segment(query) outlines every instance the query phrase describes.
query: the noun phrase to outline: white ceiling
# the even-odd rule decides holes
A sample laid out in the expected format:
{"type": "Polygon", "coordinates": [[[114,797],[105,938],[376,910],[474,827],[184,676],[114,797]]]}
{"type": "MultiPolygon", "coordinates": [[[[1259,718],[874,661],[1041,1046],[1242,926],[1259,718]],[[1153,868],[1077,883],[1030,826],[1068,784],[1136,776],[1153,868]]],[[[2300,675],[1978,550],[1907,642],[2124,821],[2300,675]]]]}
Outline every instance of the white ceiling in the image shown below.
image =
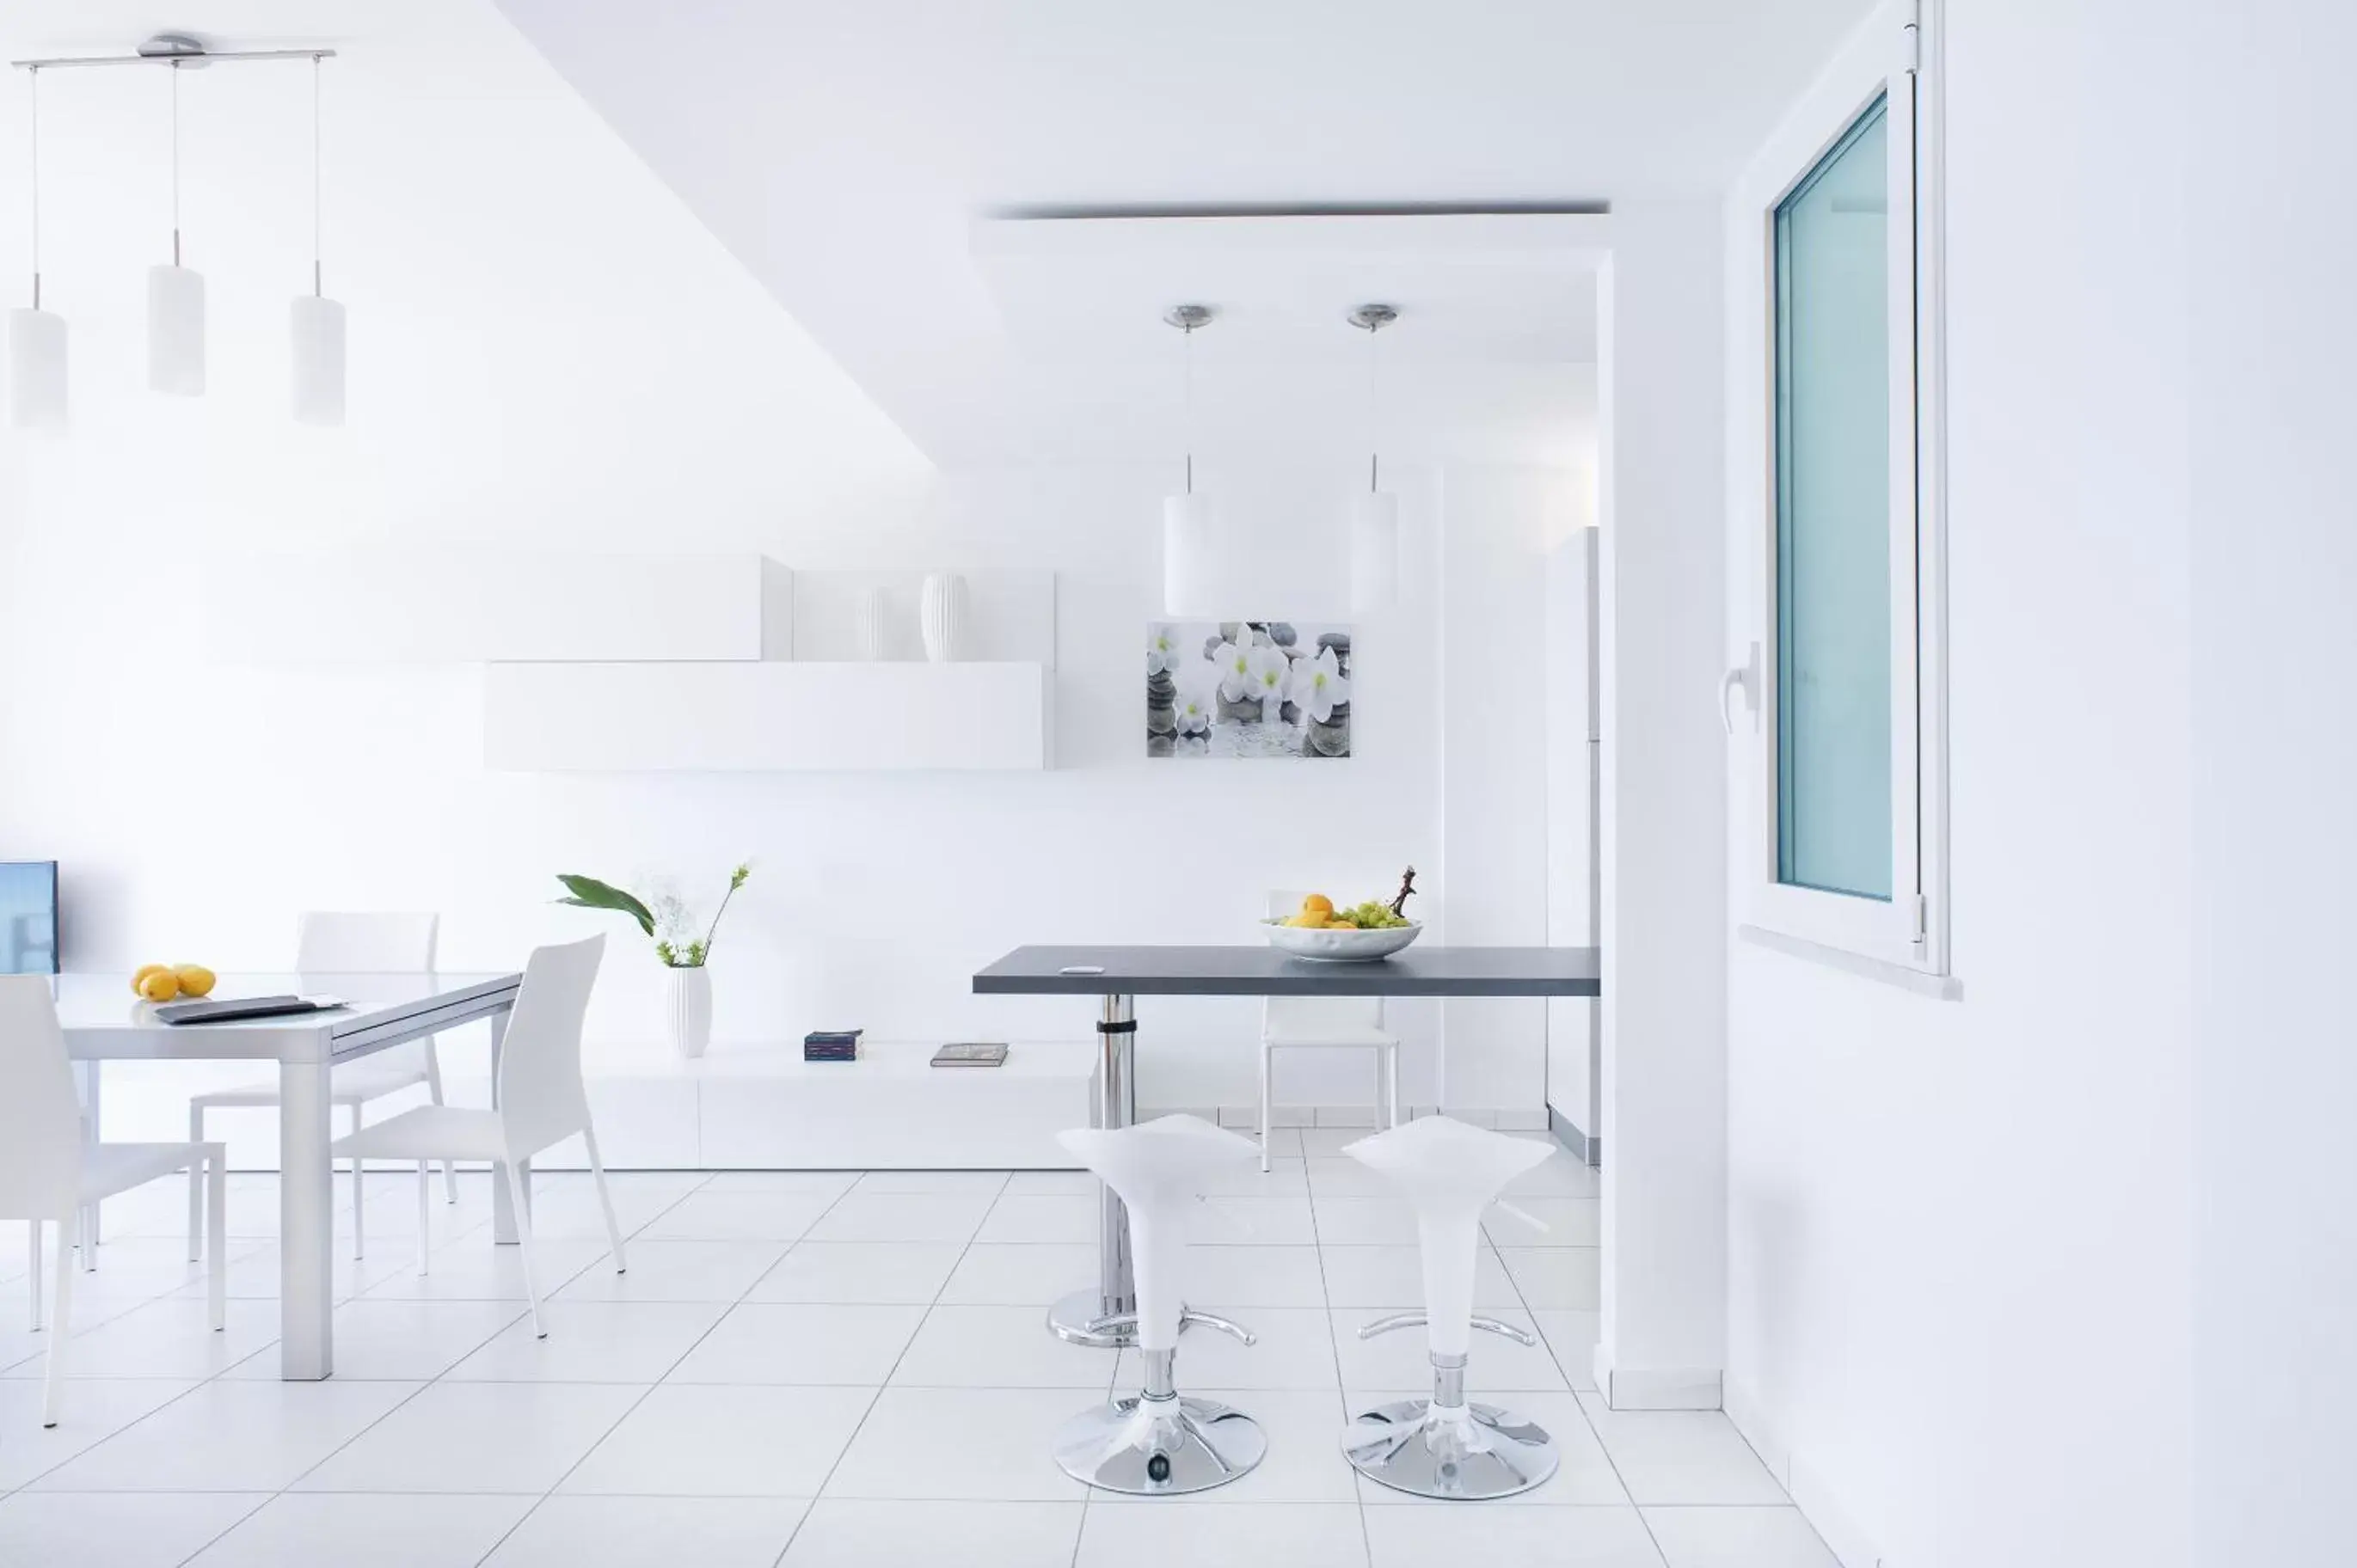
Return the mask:
{"type": "MultiPolygon", "coordinates": [[[[1858,14],[1866,0],[1207,0],[1178,5],[1118,0],[180,0],[162,13],[135,0],[77,0],[73,5],[8,6],[0,34],[14,51],[117,48],[167,25],[233,47],[325,40],[392,66],[412,101],[514,92],[514,71],[482,40],[502,14],[790,315],[936,462],[1123,461],[1168,453],[1178,371],[1152,318],[1172,292],[1212,296],[1224,320],[1198,344],[1211,428],[1265,429],[1274,413],[1337,412],[1326,435],[1363,429],[1351,332],[1334,327],[1332,360],[1308,347],[1361,288],[1392,295],[1409,314],[1383,341],[1395,424],[1437,452],[1544,459],[1592,406],[1592,281],[1582,268],[1486,274],[1461,244],[1371,236],[1351,266],[1302,261],[1323,242],[1266,245],[1256,257],[1202,242],[1203,224],[1168,223],[1103,274],[1078,264],[1092,242],[1018,243],[997,220],[1074,213],[1576,211],[1643,197],[1716,192],[1858,14]]],[[[465,252],[480,211],[462,203],[448,215],[447,242],[465,252]]],[[[635,319],[662,302],[632,297],[612,306],[635,319]]],[[[1392,236],[1418,232],[1400,220],[1372,226],[1392,236]]]]}
{"type": "MultiPolygon", "coordinates": [[[[1074,460],[1131,456],[1146,428],[1124,388],[1106,389],[1093,413],[1049,395],[997,310],[1012,285],[1002,266],[996,295],[970,250],[972,225],[993,217],[1092,212],[1477,209],[1580,209],[1642,196],[1716,192],[1867,5],[1857,0],[1192,0],[1184,5],[1114,0],[673,1],[657,11],[638,0],[497,0],[507,16],[923,448],[944,463],[1041,456],[1074,460]]],[[[1499,402],[1534,432],[1557,424],[1588,378],[1535,376],[1528,364],[1501,370],[1499,402]]]]}

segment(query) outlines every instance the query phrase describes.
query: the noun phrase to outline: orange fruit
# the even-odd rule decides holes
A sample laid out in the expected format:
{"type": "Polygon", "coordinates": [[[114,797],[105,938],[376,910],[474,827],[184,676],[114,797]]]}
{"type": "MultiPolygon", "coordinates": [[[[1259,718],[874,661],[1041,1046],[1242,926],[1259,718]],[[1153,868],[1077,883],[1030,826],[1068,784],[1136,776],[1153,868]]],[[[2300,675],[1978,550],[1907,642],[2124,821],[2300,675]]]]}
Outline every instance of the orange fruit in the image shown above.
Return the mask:
{"type": "Polygon", "coordinates": [[[1323,916],[1332,916],[1335,908],[1330,898],[1321,894],[1310,894],[1303,899],[1301,909],[1304,914],[1316,914],[1323,916]]]}

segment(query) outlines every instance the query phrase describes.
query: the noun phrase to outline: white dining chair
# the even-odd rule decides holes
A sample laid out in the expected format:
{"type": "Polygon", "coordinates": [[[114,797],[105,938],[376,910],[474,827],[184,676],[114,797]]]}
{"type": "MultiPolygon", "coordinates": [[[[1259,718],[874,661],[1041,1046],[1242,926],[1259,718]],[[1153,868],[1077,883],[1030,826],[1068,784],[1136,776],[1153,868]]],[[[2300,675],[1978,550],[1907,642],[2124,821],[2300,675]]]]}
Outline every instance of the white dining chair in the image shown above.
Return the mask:
{"type": "MultiPolygon", "coordinates": [[[[299,917],[296,969],[332,987],[333,976],[425,972],[435,970],[438,917],[431,913],[309,912],[299,917]]],[[[331,1104],[348,1109],[353,1132],[362,1127],[366,1103],[423,1085],[434,1105],[445,1103],[440,1067],[434,1039],[429,1037],[335,1067],[331,1075],[331,1104]]],[[[207,1111],[231,1108],[276,1108],[281,1101],[275,1079],[194,1096],[190,1101],[189,1134],[192,1141],[203,1140],[207,1111]]],[[[353,1256],[364,1252],[364,1186],[361,1162],[355,1161],[351,1170],[353,1256]]],[[[189,1191],[188,1239],[191,1261],[197,1259],[199,1193],[192,1179],[189,1191]]],[[[455,1165],[444,1165],[447,1201],[457,1202],[455,1165]]]]}
{"type": "MultiPolygon", "coordinates": [[[[1381,1129],[1399,1124],[1397,1068],[1398,1038],[1385,1028],[1384,1003],[1382,997],[1317,998],[1264,997],[1260,1056],[1259,1142],[1261,1171],[1270,1171],[1273,1058],[1278,1048],[1310,1047],[1356,1047],[1374,1052],[1376,1126],[1381,1129]]],[[[1267,895],[1266,915],[1271,918],[1287,918],[1298,912],[1305,894],[1274,890],[1267,895]]]]}
{"type": "Polygon", "coordinates": [[[201,1178],[207,1197],[208,1296],[212,1329],[224,1327],[226,1290],[226,1166],[221,1144],[92,1143],[86,1139],[72,1072],[47,977],[0,975],[0,1217],[28,1220],[31,1329],[43,1330],[42,1240],[45,1225],[56,1224],[42,1421],[45,1427],[58,1423],[75,1270],[70,1258],[76,1233],[98,1201],[187,1168],[201,1178]]]}
{"type": "Polygon", "coordinates": [[[415,1163],[419,1209],[418,1264],[424,1274],[430,1251],[427,1220],[430,1163],[478,1159],[490,1163],[507,1187],[515,1217],[520,1255],[536,1336],[546,1337],[533,1258],[528,1189],[519,1165],[577,1133],[581,1135],[603,1214],[617,1273],[628,1272],[624,1250],[587,1105],[580,1062],[583,1021],[606,939],[601,935],[578,942],[544,947],[532,953],[504,1035],[490,1111],[435,1105],[415,1107],[337,1141],[330,1146],[333,1156],[415,1163]]]}

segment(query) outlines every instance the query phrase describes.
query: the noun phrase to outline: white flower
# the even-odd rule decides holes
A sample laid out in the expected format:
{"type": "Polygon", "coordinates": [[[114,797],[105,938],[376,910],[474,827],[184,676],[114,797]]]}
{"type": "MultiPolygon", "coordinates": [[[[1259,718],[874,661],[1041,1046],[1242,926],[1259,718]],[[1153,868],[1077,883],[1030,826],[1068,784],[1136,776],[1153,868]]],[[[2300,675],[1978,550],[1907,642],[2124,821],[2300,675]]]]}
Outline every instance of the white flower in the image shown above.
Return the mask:
{"type": "Polygon", "coordinates": [[[1146,673],[1150,675],[1178,671],[1182,658],[1178,631],[1174,627],[1168,625],[1154,625],[1149,629],[1149,640],[1146,654],[1146,673]]]}
{"type": "Polygon", "coordinates": [[[1332,648],[1321,648],[1314,658],[1306,658],[1294,663],[1287,695],[1313,722],[1325,723],[1337,704],[1350,701],[1349,682],[1340,675],[1338,660],[1332,648]]]}
{"type": "Polygon", "coordinates": [[[1244,684],[1249,694],[1264,702],[1281,702],[1286,696],[1287,674],[1290,662],[1283,650],[1272,644],[1262,644],[1245,650],[1246,677],[1244,684]]]}
{"type": "Polygon", "coordinates": [[[1203,694],[1192,693],[1180,694],[1174,705],[1176,733],[1181,736],[1196,736],[1207,733],[1211,723],[1211,705],[1203,694]]]}
{"type": "Polygon", "coordinates": [[[1215,651],[1212,660],[1217,671],[1219,695],[1232,703],[1243,700],[1248,693],[1257,695],[1254,667],[1254,648],[1247,632],[1243,641],[1230,640],[1222,643],[1215,651]]]}

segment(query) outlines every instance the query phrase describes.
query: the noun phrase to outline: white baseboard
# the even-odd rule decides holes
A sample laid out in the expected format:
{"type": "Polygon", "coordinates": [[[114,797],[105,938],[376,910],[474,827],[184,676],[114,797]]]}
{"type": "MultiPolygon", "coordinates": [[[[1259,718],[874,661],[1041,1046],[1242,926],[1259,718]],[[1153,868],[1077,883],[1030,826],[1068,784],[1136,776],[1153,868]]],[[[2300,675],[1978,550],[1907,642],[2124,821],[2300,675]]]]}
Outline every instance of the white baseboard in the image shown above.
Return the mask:
{"type": "Polygon", "coordinates": [[[1880,1551],[1848,1517],[1812,1466],[1792,1452],[1771,1414],[1763,1409],[1749,1386],[1730,1377],[1725,1386],[1725,1412],[1844,1568],[1883,1568],[1880,1551]]]}
{"type": "Polygon", "coordinates": [[[1609,1409],[1636,1411],[1721,1410],[1724,1401],[1723,1376],[1720,1369],[1616,1368],[1609,1359],[1605,1343],[1598,1343],[1592,1364],[1597,1385],[1609,1409]]]}

